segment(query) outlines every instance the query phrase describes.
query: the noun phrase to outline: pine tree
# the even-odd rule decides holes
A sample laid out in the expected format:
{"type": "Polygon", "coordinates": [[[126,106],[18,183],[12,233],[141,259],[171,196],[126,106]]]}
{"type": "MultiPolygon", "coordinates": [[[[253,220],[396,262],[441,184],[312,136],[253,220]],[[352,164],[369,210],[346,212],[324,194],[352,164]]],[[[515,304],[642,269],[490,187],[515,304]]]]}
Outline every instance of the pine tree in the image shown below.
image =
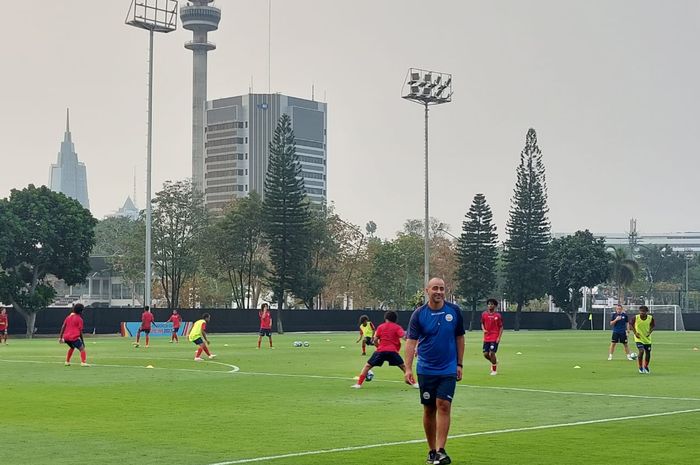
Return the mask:
{"type": "Polygon", "coordinates": [[[300,279],[309,258],[309,247],[308,240],[311,217],[309,205],[301,175],[301,167],[297,157],[294,135],[291,126],[291,118],[284,113],[280,118],[271,143],[269,147],[270,153],[264,187],[263,214],[265,221],[265,235],[269,246],[271,266],[271,274],[268,281],[277,301],[277,331],[283,333],[281,313],[286,291],[293,291],[300,279]]]}
{"type": "Polygon", "coordinates": [[[478,302],[488,296],[488,292],[494,288],[496,281],[497,239],[496,226],[492,223],[493,217],[491,210],[483,194],[475,194],[472,205],[466,215],[466,219],[463,223],[463,231],[458,241],[457,254],[459,266],[458,273],[459,293],[471,304],[472,312],[469,329],[473,329],[478,302]]]}
{"type": "Polygon", "coordinates": [[[545,171],[541,152],[537,144],[537,137],[534,129],[529,129],[526,139],[526,144],[520,155],[520,164],[517,170],[517,179],[506,229],[508,236],[506,241],[504,254],[507,298],[517,304],[515,330],[519,330],[520,322],[520,313],[523,307],[529,300],[542,296],[546,290],[549,272],[547,263],[548,247],[550,240],[550,224],[548,218],[547,193],[545,171]]]}

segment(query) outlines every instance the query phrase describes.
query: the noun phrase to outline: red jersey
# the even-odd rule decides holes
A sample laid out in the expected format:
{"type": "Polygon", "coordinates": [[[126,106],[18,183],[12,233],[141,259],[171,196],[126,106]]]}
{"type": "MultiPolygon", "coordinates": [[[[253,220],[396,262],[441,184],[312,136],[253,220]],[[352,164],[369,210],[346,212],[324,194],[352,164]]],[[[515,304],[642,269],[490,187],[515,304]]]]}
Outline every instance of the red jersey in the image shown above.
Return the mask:
{"type": "Polygon", "coordinates": [[[66,341],[74,341],[79,339],[82,333],[83,327],[83,320],[80,314],[72,313],[64,320],[64,324],[63,339],[66,341]]]}
{"type": "MultiPolygon", "coordinates": [[[[182,319],[180,315],[178,314],[175,314],[171,315],[167,322],[171,322],[173,323],[173,327],[174,329],[178,329],[180,327],[182,319]]],[[[143,318],[142,316],[142,320],[143,322],[143,318]]]]}
{"type": "Polygon", "coordinates": [[[151,329],[151,325],[154,321],[154,317],[152,313],[145,310],[142,314],[142,321],[141,328],[144,329],[151,329]]]}
{"type": "Polygon", "coordinates": [[[379,344],[377,348],[377,352],[399,352],[401,347],[401,339],[405,334],[403,328],[397,324],[392,322],[386,322],[378,326],[374,336],[379,339],[379,344]]]}
{"type": "Polygon", "coordinates": [[[8,318],[6,314],[5,315],[1,315],[0,313],[0,330],[6,330],[8,326],[8,318]]]}
{"type": "Polygon", "coordinates": [[[259,313],[260,323],[260,328],[263,329],[271,329],[272,321],[271,313],[269,311],[266,313],[261,312],[259,313]]]}
{"type": "Polygon", "coordinates": [[[481,318],[481,323],[485,331],[483,342],[496,342],[499,340],[503,326],[502,316],[497,312],[491,313],[487,311],[483,311],[481,318]]]}

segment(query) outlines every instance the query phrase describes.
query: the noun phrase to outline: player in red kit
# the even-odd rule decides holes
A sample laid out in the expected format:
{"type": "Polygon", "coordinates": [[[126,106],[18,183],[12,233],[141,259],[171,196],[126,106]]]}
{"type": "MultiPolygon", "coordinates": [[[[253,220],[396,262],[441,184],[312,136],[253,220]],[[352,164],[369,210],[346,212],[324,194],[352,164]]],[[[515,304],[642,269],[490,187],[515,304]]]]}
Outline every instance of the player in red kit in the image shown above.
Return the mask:
{"type": "Polygon", "coordinates": [[[495,310],[498,308],[498,301],[495,299],[487,299],[487,311],[483,312],[481,318],[481,325],[484,332],[483,345],[483,356],[491,362],[491,370],[490,375],[497,375],[497,359],[496,355],[503,331],[503,322],[502,315],[495,310]]]}
{"type": "MultiPolygon", "coordinates": [[[[384,316],[386,322],[379,326],[374,334],[373,341],[377,349],[366,363],[361,372],[357,383],[351,387],[357,389],[361,388],[365,380],[369,380],[368,375],[373,367],[383,365],[386,360],[390,366],[396,366],[404,372],[406,367],[402,358],[399,353],[401,346],[401,339],[405,337],[405,333],[402,327],[396,324],[398,314],[394,311],[387,311],[384,316]]],[[[418,388],[417,382],[413,387],[418,388]]]]}
{"type": "Polygon", "coordinates": [[[134,347],[139,347],[140,337],[142,331],[146,334],[146,343],[145,347],[149,348],[151,326],[154,322],[154,317],[151,311],[149,306],[145,306],[141,317],[142,321],[141,325],[137,332],[136,342],[134,343],[134,347]]]}
{"type": "Polygon", "coordinates": [[[4,307],[0,307],[0,343],[7,345],[7,341],[8,329],[9,328],[7,312],[4,307]]]}
{"type": "Polygon", "coordinates": [[[173,329],[170,342],[171,343],[174,341],[179,344],[178,333],[179,329],[181,325],[182,319],[177,310],[173,310],[172,314],[166,322],[172,322],[173,326],[173,329]]]}
{"type": "Polygon", "coordinates": [[[260,323],[260,327],[259,336],[257,343],[257,348],[260,349],[261,345],[261,341],[263,336],[267,336],[269,340],[269,347],[273,349],[271,332],[272,324],[272,319],[271,314],[269,311],[269,306],[267,303],[263,303],[259,312],[260,323]]]}
{"type": "Polygon", "coordinates": [[[70,361],[75,349],[79,350],[82,368],[90,366],[86,361],[86,356],[85,347],[83,339],[83,324],[82,313],[84,309],[83,304],[78,303],[73,305],[72,311],[64,321],[59,334],[59,343],[66,343],[69,347],[66,358],[65,365],[70,366],[70,361]]]}

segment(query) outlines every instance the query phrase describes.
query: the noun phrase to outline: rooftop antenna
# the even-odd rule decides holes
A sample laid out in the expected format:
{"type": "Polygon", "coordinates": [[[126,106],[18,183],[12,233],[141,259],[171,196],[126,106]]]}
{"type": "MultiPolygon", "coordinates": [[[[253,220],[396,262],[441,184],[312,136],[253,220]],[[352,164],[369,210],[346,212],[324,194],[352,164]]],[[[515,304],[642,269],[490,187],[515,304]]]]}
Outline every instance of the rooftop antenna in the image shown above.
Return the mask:
{"type": "Polygon", "coordinates": [[[312,85],[312,93],[311,100],[314,101],[315,101],[315,90],[313,82],[312,85]]]}

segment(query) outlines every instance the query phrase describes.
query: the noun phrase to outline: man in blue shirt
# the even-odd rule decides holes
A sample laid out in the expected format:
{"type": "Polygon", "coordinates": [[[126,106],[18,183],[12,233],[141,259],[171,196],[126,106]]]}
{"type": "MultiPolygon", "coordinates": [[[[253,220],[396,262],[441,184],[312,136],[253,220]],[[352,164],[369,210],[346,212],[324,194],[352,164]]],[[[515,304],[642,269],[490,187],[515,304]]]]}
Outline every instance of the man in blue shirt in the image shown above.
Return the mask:
{"type": "Polygon", "coordinates": [[[611,317],[610,326],[612,329],[612,338],[609,350],[608,361],[612,360],[614,351],[617,343],[622,343],[628,360],[633,360],[628,345],[628,316],[624,311],[622,305],[616,304],[615,311],[611,317]]]}
{"type": "Polygon", "coordinates": [[[405,381],[411,385],[416,382],[412,370],[414,356],[418,346],[418,360],[416,369],[420,389],[421,401],[424,407],[423,424],[430,451],[426,463],[438,465],[450,464],[451,460],[445,450],[450,422],[451,402],[455,392],[456,382],[462,379],[465,332],[463,320],[459,306],[445,301],[445,282],[439,278],[432,278],[427,286],[428,303],[416,309],[411,316],[405,351],[405,381]]]}

